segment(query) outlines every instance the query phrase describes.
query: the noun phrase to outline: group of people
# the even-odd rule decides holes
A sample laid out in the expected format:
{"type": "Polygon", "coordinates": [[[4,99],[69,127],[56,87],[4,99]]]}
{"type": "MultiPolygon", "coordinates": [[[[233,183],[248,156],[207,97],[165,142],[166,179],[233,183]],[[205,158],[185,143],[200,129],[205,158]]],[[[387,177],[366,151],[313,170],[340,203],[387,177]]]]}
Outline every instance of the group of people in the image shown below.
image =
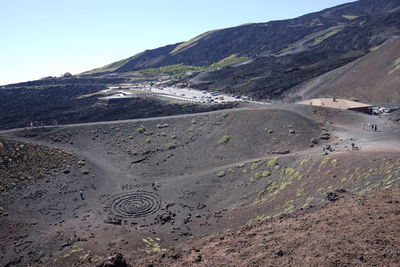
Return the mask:
{"type": "Polygon", "coordinates": [[[377,131],[378,127],[377,129],[377,124],[374,124],[368,123],[367,128],[365,123],[362,123],[362,129],[364,130],[368,130],[377,131]]]}
{"type": "MultiPolygon", "coordinates": [[[[32,121],[29,123],[29,127],[32,128],[44,127],[45,125],[46,124],[42,121],[32,121]]],[[[57,126],[58,124],[58,120],[52,120],[51,125],[53,126],[57,126]]]]}

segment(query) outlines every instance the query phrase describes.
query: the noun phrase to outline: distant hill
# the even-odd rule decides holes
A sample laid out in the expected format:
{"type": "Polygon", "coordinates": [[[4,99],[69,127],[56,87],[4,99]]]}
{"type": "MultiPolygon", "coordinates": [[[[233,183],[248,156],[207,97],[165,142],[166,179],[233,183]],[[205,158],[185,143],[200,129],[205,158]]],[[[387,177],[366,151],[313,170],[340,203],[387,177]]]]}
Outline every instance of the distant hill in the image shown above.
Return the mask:
{"type": "MultiPolygon", "coordinates": [[[[186,42],[178,43],[151,50],[147,50],[134,56],[111,64],[102,68],[92,71],[92,73],[115,72],[124,72],[177,64],[200,66],[210,65],[234,54],[245,57],[255,58],[268,56],[289,54],[306,50],[313,50],[318,46],[328,46],[322,42],[348,28],[358,28],[362,30],[365,23],[372,20],[372,17],[392,12],[399,8],[399,1],[387,0],[365,0],[342,5],[293,19],[263,23],[249,24],[225,29],[206,32],[186,42]]],[[[353,36],[354,41],[344,48],[366,49],[383,41],[377,37],[356,41],[360,36],[353,36]]]]}
{"type": "Polygon", "coordinates": [[[236,27],[206,32],[186,42],[178,43],[151,50],[147,50],[134,56],[85,73],[92,76],[123,75],[135,71],[145,75],[151,73],[167,73],[159,67],[166,67],[173,74],[181,72],[192,72],[196,75],[188,81],[195,87],[207,90],[219,90],[232,93],[246,94],[265,99],[282,98],[289,89],[324,73],[340,67],[366,54],[394,36],[400,35],[400,1],[390,0],[363,0],[341,5],[293,19],[262,23],[248,24],[236,27]]]}

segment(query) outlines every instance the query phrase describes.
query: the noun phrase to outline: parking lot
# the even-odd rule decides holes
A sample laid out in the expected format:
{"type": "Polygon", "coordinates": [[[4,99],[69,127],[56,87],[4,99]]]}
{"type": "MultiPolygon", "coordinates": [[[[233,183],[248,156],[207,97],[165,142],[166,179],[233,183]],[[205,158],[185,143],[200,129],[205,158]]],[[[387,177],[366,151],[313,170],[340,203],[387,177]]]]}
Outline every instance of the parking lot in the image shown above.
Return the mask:
{"type": "MultiPolygon", "coordinates": [[[[191,102],[204,103],[218,103],[237,102],[241,102],[245,101],[252,102],[248,97],[244,96],[232,96],[220,93],[221,92],[210,92],[193,89],[187,87],[185,88],[180,88],[173,86],[168,87],[152,86],[137,87],[129,86],[121,86],[117,87],[108,87],[110,88],[104,91],[108,93],[112,92],[116,92],[111,95],[99,98],[103,100],[116,99],[130,98],[144,96],[151,96],[174,99],[179,100],[191,102]]],[[[262,104],[268,104],[267,102],[262,104]]]]}

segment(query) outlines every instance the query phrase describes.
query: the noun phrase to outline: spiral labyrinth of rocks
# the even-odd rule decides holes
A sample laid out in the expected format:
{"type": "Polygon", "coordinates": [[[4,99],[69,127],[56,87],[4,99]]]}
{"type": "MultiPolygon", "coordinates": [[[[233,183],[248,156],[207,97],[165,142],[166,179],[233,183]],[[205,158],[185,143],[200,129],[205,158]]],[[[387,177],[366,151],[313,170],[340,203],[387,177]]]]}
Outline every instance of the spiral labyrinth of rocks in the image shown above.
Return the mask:
{"type": "Polygon", "coordinates": [[[160,207],[161,202],[159,196],[153,192],[141,191],[133,191],[114,195],[110,200],[110,209],[113,214],[119,217],[126,218],[136,218],[145,217],[150,215],[156,212],[160,207]]]}

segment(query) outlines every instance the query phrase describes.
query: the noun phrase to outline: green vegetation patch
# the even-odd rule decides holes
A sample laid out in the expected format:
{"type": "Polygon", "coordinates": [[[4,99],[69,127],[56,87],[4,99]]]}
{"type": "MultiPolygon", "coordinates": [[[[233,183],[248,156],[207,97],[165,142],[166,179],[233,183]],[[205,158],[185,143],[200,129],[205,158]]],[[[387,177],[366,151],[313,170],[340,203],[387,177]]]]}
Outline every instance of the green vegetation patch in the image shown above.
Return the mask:
{"type": "Polygon", "coordinates": [[[330,32],[326,33],[326,34],[315,39],[314,40],[313,44],[312,45],[314,46],[319,44],[330,37],[340,32],[342,30],[340,29],[335,29],[330,32]]]}
{"type": "Polygon", "coordinates": [[[87,94],[81,95],[75,98],[80,99],[87,98],[93,96],[103,95],[109,93],[106,91],[102,90],[97,92],[87,94]]]}
{"type": "Polygon", "coordinates": [[[0,215],[7,216],[9,216],[9,213],[2,207],[0,207],[0,215]]]}
{"type": "Polygon", "coordinates": [[[303,165],[307,163],[311,160],[311,155],[310,157],[303,159],[300,163],[300,165],[303,165]]]}
{"type": "Polygon", "coordinates": [[[360,16],[350,15],[342,15],[342,17],[349,20],[353,20],[359,17],[360,16]]]}
{"type": "Polygon", "coordinates": [[[177,75],[181,75],[188,72],[196,72],[201,70],[201,67],[188,65],[178,64],[174,64],[176,65],[171,65],[155,68],[151,68],[140,70],[139,71],[140,74],[147,76],[152,76],[165,75],[172,76],[177,75]]]}
{"type": "Polygon", "coordinates": [[[255,170],[259,167],[259,163],[256,162],[251,165],[251,170],[255,170]]]}
{"type": "Polygon", "coordinates": [[[238,54],[233,54],[213,64],[208,67],[208,70],[213,70],[227,66],[234,64],[235,64],[249,60],[251,58],[245,57],[239,57],[238,54]]]}
{"type": "Polygon", "coordinates": [[[286,168],[285,170],[284,168],[284,173],[296,179],[298,179],[302,178],[302,176],[299,172],[292,168],[286,168]]]}
{"type": "Polygon", "coordinates": [[[231,65],[249,60],[251,58],[245,57],[240,57],[236,54],[233,54],[219,61],[208,66],[202,66],[204,67],[190,65],[178,64],[171,65],[154,68],[143,69],[138,71],[139,73],[145,76],[157,76],[164,75],[173,76],[174,78],[178,78],[188,73],[193,72],[198,72],[211,71],[231,65]]]}
{"type": "Polygon", "coordinates": [[[137,132],[140,133],[144,133],[146,130],[145,126],[142,125],[137,128],[136,129],[137,132]]]}
{"type": "Polygon", "coordinates": [[[279,165],[278,163],[278,159],[279,158],[275,157],[273,158],[272,158],[266,162],[267,167],[271,168],[275,168],[274,167],[279,165]]]}
{"type": "Polygon", "coordinates": [[[295,207],[292,205],[291,205],[285,209],[283,213],[288,214],[292,213],[293,212],[295,207]]]}
{"type": "Polygon", "coordinates": [[[178,146],[176,145],[178,144],[171,142],[166,145],[167,149],[174,149],[178,146]]]}
{"type": "Polygon", "coordinates": [[[236,168],[244,168],[245,166],[245,164],[243,163],[238,163],[234,166],[236,166],[236,168]]]}
{"type": "Polygon", "coordinates": [[[271,172],[267,171],[264,171],[256,173],[254,178],[249,180],[254,181],[258,179],[267,177],[271,175],[271,172]]]}
{"type": "Polygon", "coordinates": [[[267,177],[271,175],[272,174],[268,171],[262,171],[264,172],[260,172],[255,175],[256,178],[267,177]]]}
{"type": "Polygon", "coordinates": [[[288,185],[292,184],[292,181],[291,180],[280,184],[279,186],[279,190],[281,190],[285,189],[288,185]]]}
{"type": "Polygon", "coordinates": [[[220,145],[226,144],[230,139],[230,136],[229,135],[226,135],[222,136],[218,142],[220,145]]]}
{"type": "Polygon", "coordinates": [[[258,194],[258,199],[259,199],[266,193],[271,193],[269,194],[276,192],[278,189],[279,188],[276,182],[274,181],[270,182],[269,182],[265,189],[259,191],[258,194]]]}
{"type": "Polygon", "coordinates": [[[257,216],[256,217],[256,221],[264,221],[270,218],[269,216],[261,215],[257,216]]]}
{"type": "Polygon", "coordinates": [[[162,248],[161,247],[159,243],[162,240],[159,238],[155,238],[153,239],[149,237],[150,238],[146,238],[142,239],[146,246],[142,251],[150,254],[151,253],[155,253],[167,250],[162,248]]]}
{"type": "Polygon", "coordinates": [[[270,182],[267,187],[266,190],[271,193],[275,192],[278,188],[277,184],[274,180],[273,182],[270,182]]]}
{"type": "Polygon", "coordinates": [[[169,127],[169,124],[157,124],[157,128],[159,128],[160,129],[169,127]]]}
{"type": "Polygon", "coordinates": [[[225,176],[225,172],[224,171],[221,171],[218,173],[218,177],[224,177],[225,176]]]}
{"type": "Polygon", "coordinates": [[[319,168],[321,168],[325,166],[331,159],[332,158],[326,157],[321,161],[321,162],[319,166],[319,168]]]}
{"type": "Polygon", "coordinates": [[[360,101],[358,97],[350,97],[349,99],[350,101],[359,102],[360,101]]]}
{"type": "Polygon", "coordinates": [[[313,197],[308,197],[302,207],[304,209],[309,207],[311,203],[314,199],[313,197]]]}

